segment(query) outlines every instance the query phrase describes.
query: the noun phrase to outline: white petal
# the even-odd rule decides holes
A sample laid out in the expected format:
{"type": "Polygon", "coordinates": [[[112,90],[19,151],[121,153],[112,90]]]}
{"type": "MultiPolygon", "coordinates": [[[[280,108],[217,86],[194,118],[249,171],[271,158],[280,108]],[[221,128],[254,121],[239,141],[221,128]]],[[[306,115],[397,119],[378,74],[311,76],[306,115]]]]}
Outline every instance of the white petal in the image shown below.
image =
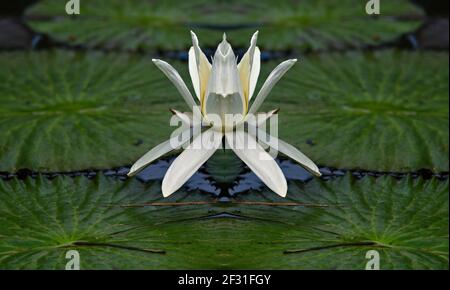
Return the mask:
{"type": "Polygon", "coordinates": [[[206,91],[211,69],[211,65],[208,60],[205,54],[201,50],[198,43],[198,39],[194,32],[191,31],[191,34],[193,45],[189,51],[189,71],[196,94],[199,100],[202,101],[206,91]]]}
{"type": "Polygon", "coordinates": [[[127,174],[129,176],[133,176],[145,167],[160,157],[170,152],[171,151],[179,148],[190,140],[191,135],[190,134],[190,130],[181,133],[180,135],[174,136],[170,139],[156,146],[136,161],[132,166],[130,170],[127,174]],[[178,142],[179,146],[175,148],[171,144],[177,144],[178,142]],[[178,139],[181,134],[181,141],[173,141],[178,139]]]}
{"type": "Polygon", "coordinates": [[[297,60],[295,59],[291,59],[285,61],[280,64],[272,71],[260,90],[253,103],[248,113],[253,115],[258,110],[269,93],[273,87],[290,68],[294,65],[297,60]]]}
{"type": "Polygon", "coordinates": [[[284,141],[273,136],[268,135],[262,129],[257,129],[258,135],[259,136],[258,140],[263,143],[280,152],[299,163],[306,169],[313,174],[317,176],[322,176],[316,164],[304,154],[296,148],[290,144],[284,141]]]}
{"type": "Polygon", "coordinates": [[[279,109],[275,109],[265,113],[258,113],[255,115],[246,115],[244,121],[248,122],[251,125],[259,127],[263,125],[266,121],[276,114],[278,113],[279,109]]]}
{"type": "Polygon", "coordinates": [[[170,109],[170,111],[180,119],[184,124],[188,126],[192,126],[193,120],[193,116],[191,112],[188,112],[184,113],[174,109],[170,109]]]}
{"type": "Polygon", "coordinates": [[[196,137],[193,141],[173,162],[166,173],[162,183],[162,192],[164,197],[167,197],[177,190],[199,169],[204,162],[206,162],[221,145],[223,136],[221,132],[211,129],[210,129],[200,134],[202,135],[196,137]]]}
{"type": "Polygon", "coordinates": [[[269,119],[273,116],[278,113],[279,109],[275,109],[265,113],[258,113],[257,116],[257,126],[261,126],[262,125],[269,119]]]}
{"type": "Polygon", "coordinates": [[[194,107],[198,107],[194,100],[186,85],[178,73],[171,65],[164,61],[156,59],[154,59],[152,60],[155,64],[168,78],[175,86],[186,102],[191,109],[195,110],[194,107]]]}
{"type": "Polygon", "coordinates": [[[259,49],[256,45],[258,30],[252,37],[249,48],[242,58],[238,66],[238,71],[239,69],[241,83],[244,94],[249,101],[252,96],[255,89],[260,70],[260,53],[259,49]]]}
{"type": "Polygon", "coordinates": [[[250,85],[249,96],[249,100],[251,99],[254,93],[259,75],[260,71],[260,51],[258,47],[256,47],[254,53],[252,66],[250,76],[250,85]]]}
{"type": "Polygon", "coordinates": [[[235,56],[231,46],[226,40],[225,35],[223,41],[219,44],[214,56],[212,68],[207,90],[202,107],[203,113],[205,116],[209,114],[214,114],[223,119],[225,114],[237,114],[244,115],[247,108],[247,103],[240,84],[240,79],[235,56]]]}
{"type": "Polygon", "coordinates": [[[287,182],[281,170],[275,161],[256,141],[253,137],[241,130],[237,130],[233,137],[233,132],[226,133],[227,144],[236,154],[268,187],[280,196],[285,197],[287,192],[287,182]],[[249,145],[252,144],[253,148],[249,148],[249,145]],[[235,144],[232,143],[234,138],[235,144]],[[245,144],[248,140],[248,144],[245,144]]]}
{"type": "Polygon", "coordinates": [[[188,65],[189,67],[189,71],[192,82],[197,98],[201,101],[200,86],[200,82],[198,70],[198,64],[197,64],[195,52],[194,47],[190,47],[188,55],[189,55],[188,65]]]}

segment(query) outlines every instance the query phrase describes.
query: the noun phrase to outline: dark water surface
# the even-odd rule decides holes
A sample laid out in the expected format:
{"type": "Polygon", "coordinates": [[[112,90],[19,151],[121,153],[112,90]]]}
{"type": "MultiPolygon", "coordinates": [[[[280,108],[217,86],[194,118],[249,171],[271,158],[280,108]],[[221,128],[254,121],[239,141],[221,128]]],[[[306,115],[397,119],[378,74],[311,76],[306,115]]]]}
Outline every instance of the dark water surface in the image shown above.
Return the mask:
{"type": "MultiPolygon", "coordinates": [[[[255,191],[261,191],[267,188],[264,184],[249,168],[242,164],[242,167],[235,168],[241,172],[236,179],[226,183],[218,183],[212,174],[208,173],[207,168],[208,161],[187,181],[183,187],[187,191],[193,191],[198,190],[224,199],[223,201],[238,194],[246,192],[250,190],[255,191]]],[[[420,177],[426,179],[436,178],[444,180],[449,178],[449,172],[432,173],[432,171],[425,169],[414,172],[383,172],[356,170],[338,169],[319,166],[322,180],[329,180],[349,174],[358,179],[367,176],[379,177],[388,175],[399,179],[409,175],[413,178],[420,177]]],[[[25,169],[20,170],[15,173],[0,172],[0,178],[7,180],[15,178],[21,179],[30,178],[35,178],[41,175],[50,179],[60,176],[71,176],[69,177],[83,176],[93,178],[100,174],[125,180],[131,178],[127,176],[130,166],[119,167],[119,168],[103,170],[91,170],[68,172],[40,173],[25,169]]],[[[132,177],[142,182],[162,181],[166,172],[171,164],[175,160],[175,156],[165,159],[161,159],[148,166],[134,177],[132,177]]],[[[293,181],[308,182],[316,178],[298,164],[288,159],[278,159],[276,160],[288,181],[293,181]]]]}

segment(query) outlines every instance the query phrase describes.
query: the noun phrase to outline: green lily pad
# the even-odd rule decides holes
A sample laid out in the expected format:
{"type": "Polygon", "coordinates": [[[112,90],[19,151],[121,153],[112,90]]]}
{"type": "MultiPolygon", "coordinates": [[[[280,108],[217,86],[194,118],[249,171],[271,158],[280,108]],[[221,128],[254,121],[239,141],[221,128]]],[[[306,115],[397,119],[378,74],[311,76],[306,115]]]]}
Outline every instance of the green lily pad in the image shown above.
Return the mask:
{"type": "MultiPolygon", "coordinates": [[[[258,45],[266,49],[277,50],[295,49],[306,50],[321,50],[331,48],[338,49],[375,45],[394,40],[403,34],[413,31],[419,27],[422,21],[423,11],[408,0],[399,0],[381,2],[380,15],[368,15],[365,10],[367,1],[346,0],[342,1],[313,0],[301,1],[288,1],[266,0],[264,1],[252,1],[256,6],[245,16],[248,20],[257,23],[260,30],[260,36],[258,40],[258,45]]],[[[248,35],[252,30],[245,33],[241,32],[231,33],[230,39],[236,41],[241,45],[248,43],[248,35]]]]}
{"type": "MultiPolygon", "coordinates": [[[[126,182],[106,178],[102,176],[91,181],[85,177],[61,177],[51,180],[41,177],[24,180],[0,181],[0,210],[1,214],[0,239],[0,269],[64,269],[68,260],[64,257],[67,251],[75,249],[79,251],[82,269],[108,268],[108,269],[176,267],[187,263],[182,260],[172,262],[172,255],[177,252],[176,248],[184,249],[190,240],[174,239],[165,230],[161,231],[161,225],[170,224],[178,220],[198,217],[203,207],[170,207],[150,206],[145,208],[131,209],[122,206],[137,203],[162,201],[159,183],[144,185],[135,180],[126,182]],[[153,211],[159,212],[156,216],[150,213],[153,211]],[[167,253],[168,247],[175,250],[167,253]]],[[[170,199],[165,201],[180,202],[188,195],[179,192],[170,199]]],[[[175,228],[171,234],[176,236],[175,228]]]]}
{"type": "MultiPolygon", "coordinates": [[[[74,44],[86,45],[90,47],[99,47],[113,49],[117,48],[134,50],[139,49],[157,48],[162,49],[186,49],[191,42],[189,28],[202,19],[203,15],[210,13],[209,9],[210,3],[202,0],[196,1],[156,1],[134,0],[127,1],[117,0],[111,0],[107,2],[99,0],[90,0],[80,4],[80,15],[66,15],[65,10],[65,4],[57,0],[45,0],[38,3],[26,12],[28,21],[33,29],[46,33],[59,40],[74,44]]],[[[220,38],[212,39],[208,31],[204,31],[202,35],[211,45],[216,43],[220,38]]]]}
{"type": "MultiPolygon", "coordinates": [[[[0,53],[0,104],[0,171],[13,172],[24,168],[42,172],[69,171],[93,168],[110,168],[130,164],[158,143],[169,138],[174,127],[170,127],[169,122],[172,115],[167,109],[175,107],[182,110],[187,108],[175,88],[148,58],[114,55],[106,55],[98,53],[82,54],[55,51],[38,53],[0,53]]],[[[186,64],[172,63],[185,76],[186,64]]]]}
{"type": "Polygon", "coordinates": [[[190,1],[155,1],[133,0],[129,1],[113,0],[107,1],[91,0],[81,4],[80,15],[65,15],[65,4],[57,0],[46,0],[38,3],[27,12],[28,21],[35,30],[47,33],[56,39],[75,44],[80,44],[95,47],[129,49],[186,49],[192,44],[188,32],[190,28],[197,31],[203,46],[215,47],[220,40],[222,30],[232,33],[231,42],[235,47],[247,47],[253,30],[261,29],[260,46],[266,49],[286,49],[290,48],[311,49],[354,47],[371,44],[377,44],[394,39],[402,34],[413,30],[419,26],[423,11],[406,0],[392,0],[382,4],[381,15],[366,15],[364,0],[357,6],[353,0],[341,1],[291,1],[287,2],[267,0],[263,1],[206,1],[202,0],[190,1]]]}
{"type": "MultiPolygon", "coordinates": [[[[368,54],[354,53],[321,55],[317,57],[301,58],[273,90],[266,100],[264,111],[280,107],[279,120],[279,134],[281,138],[296,146],[318,164],[341,168],[404,172],[428,169],[437,172],[449,170],[449,133],[448,129],[449,115],[449,106],[448,81],[449,73],[447,53],[382,51],[368,54]]],[[[268,63],[262,66],[265,71],[260,78],[264,79],[276,64],[268,63]]]]}
{"type": "Polygon", "coordinates": [[[287,200],[280,198],[271,192],[253,192],[226,203],[219,202],[208,195],[179,191],[166,200],[162,198],[159,182],[144,184],[132,179],[122,181],[100,175],[92,180],[82,177],[58,177],[52,180],[41,177],[35,179],[0,181],[0,269],[64,269],[68,261],[65,257],[67,250],[77,250],[80,255],[80,269],[255,269],[364,269],[367,262],[365,255],[368,250],[376,250],[380,253],[380,269],[448,269],[448,181],[414,179],[406,178],[399,181],[390,177],[366,178],[356,182],[351,176],[331,181],[315,180],[306,184],[291,182],[287,200]]]}
{"type": "Polygon", "coordinates": [[[235,202],[241,204],[237,210],[242,215],[255,221],[262,220],[267,223],[263,239],[254,231],[247,242],[249,251],[234,263],[244,268],[319,269],[364,269],[368,261],[365,254],[371,249],[379,252],[381,269],[448,269],[448,181],[412,179],[408,177],[399,181],[391,177],[386,176],[378,178],[366,177],[358,181],[348,176],[330,182],[314,181],[307,184],[290,183],[287,198],[283,199],[270,192],[258,194],[241,195],[235,202]]]}

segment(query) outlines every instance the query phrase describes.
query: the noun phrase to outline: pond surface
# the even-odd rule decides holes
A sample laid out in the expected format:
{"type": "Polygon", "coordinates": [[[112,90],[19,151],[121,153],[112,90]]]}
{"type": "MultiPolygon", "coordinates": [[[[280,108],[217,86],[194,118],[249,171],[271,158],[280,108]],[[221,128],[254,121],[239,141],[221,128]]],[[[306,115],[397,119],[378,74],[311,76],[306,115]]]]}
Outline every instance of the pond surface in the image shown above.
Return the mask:
{"type": "Polygon", "coordinates": [[[101,0],[82,1],[86,14],[66,18],[61,0],[22,0],[0,5],[0,184],[0,269],[63,269],[68,248],[80,251],[84,269],[364,269],[367,249],[376,249],[381,256],[381,269],[448,269],[448,55],[448,1],[412,1],[420,6],[402,0],[382,1],[382,15],[371,17],[352,0],[335,2],[323,0],[286,1],[270,0],[229,2],[195,0],[191,1],[101,0]],[[253,172],[232,154],[213,155],[178,191],[166,199],[161,196],[161,181],[176,156],[160,158],[132,178],[127,177],[131,162],[168,136],[168,108],[182,109],[183,100],[151,63],[151,57],[166,60],[180,70],[180,75],[189,83],[187,51],[191,44],[189,29],[195,30],[206,55],[210,57],[225,30],[239,59],[246,52],[251,34],[259,29],[263,79],[281,60],[299,58],[299,66],[290,71],[267,100],[268,110],[280,108],[284,137],[320,164],[321,178],[315,178],[298,164],[281,156],[276,160],[288,181],[288,194],[284,199],[270,191],[253,172]]]}

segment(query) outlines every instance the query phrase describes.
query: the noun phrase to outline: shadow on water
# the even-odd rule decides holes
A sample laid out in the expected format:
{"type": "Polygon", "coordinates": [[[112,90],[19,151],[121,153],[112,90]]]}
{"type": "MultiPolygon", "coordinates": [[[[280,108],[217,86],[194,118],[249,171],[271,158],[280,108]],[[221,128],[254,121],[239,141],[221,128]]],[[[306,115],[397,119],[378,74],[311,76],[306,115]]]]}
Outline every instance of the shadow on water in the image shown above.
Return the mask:
{"type": "MultiPolygon", "coordinates": [[[[233,196],[250,191],[261,191],[267,189],[264,184],[249,168],[244,165],[240,168],[241,172],[236,179],[229,182],[217,182],[213,175],[208,172],[207,162],[188,180],[184,186],[184,190],[191,191],[198,190],[202,192],[212,194],[220,198],[226,199],[233,196]]],[[[358,179],[367,176],[379,177],[388,175],[399,179],[408,175],[414,178],[420,177],[426,179],[436,178],[441,179],[448,179],[448,172],[436,173],[425,169],[414,172],[382,172],[338,169],[327,167],[318,167],[322,175],[319,179],[326,180],[342,177],[348,173],[358,179]]],[[[298,164],[288,159],[277,159],[277,162],[288,181],[310,182],[315,177],[298,164]]],[[[136,177],[140,182],[161,181],[175,157],[170,158],[160,160],[149,166],[139,173],[136,177]]],[[[125,180],[129,167],[123,167],[116,170],[105,171],[105,175],[117,175],[125,180]]]]}
{"type": "MultiPolygon", "coordinates": [[[[217,178],[208,172],[208,161],[184,184],[183,189],[187,191],[198,191],[216,196],[221,200],[226,201],[231,197],[250,191],[262,191],[267,189],[263,182],[247,167],[242,163],[240,167],[235,167],[239,172],[234,178],[224,182],[223,179],[217,178]]],[[[436,178],[441,180],[445,180],[449,178],[449,172],[445,172],[435,173],[427,169],[423,169],[413,172],[382,172],[362,170],[357,170],[339,169],[327,167],[319,167],[320,172],[322,173],[321,180],[329,180],[341,177],[347,174],[351,174],[355,178],[359,179],[368,176],[378,177],[383,176],[390,176],[399,179],[409,176],[412,178],[422,178],[427,179],[436,178]]],[[[49,179],[53,179],[59,176],[67,176],[71,177],[84,176],[88,178],[93,178],[101,174],[105,176],[114,177],[124,181],[130,178],[127,175],[131,166],[118,167],[120,168],[101,170],[91,170],[68,172],[54,172],[48,173],[36,172],[26,169],[21,169],[14,173],[6,172],[0,172],[0,179],[7,180],[16,179],[36,178],[39,176],[43,176],[49,179]]],[[[164,158],[153,163],[137,174],[135,178],[141,182],[145,183],[155,181],[162,181],[166,172],[176,157],[164,158]]],[[[314,179],[312,175],[298,164],[288,159],[282,159],[278,158],[276,160],[288,181],[308,182],[314,179]]]]}
{"type": "MultiPolygon", "coordinates": [[[[190,191],[198,190],[216,195],[219,195],[221,191],[218,187],[214,185],[214,182],[208,174],[204,171],[205,169],[203,165],[184,185],[185,190],[190,191]]],[[[150,165],[143,170],[137,174],[136,178],[142,182],[146,182],[158,180],[162,180],[166,172],[171,164],[175,158],[171,157],[173,158],[160,160],[155,163],[150,165]]]]}
{"type": "MultiPolygon", "coordinates": [[[[264,183],[251,171],[247,167],[243,167],[242,173],[234,180],[230,182],[217,182],[213,176],[207,172],[207,166],[203,166],[185,183],[184,188],[188,191],[199,190],[203,192],[213,194],[219,197],[231,197],[237,194],[253,190],[260,191],[264,189],[265,187],[264,183]]],[[[169,158],[171,159],[160,160],[144,169],[144,170],[137,174],[136,178],[142,182],[146,182],[158,180],[162,180],[171,163],[172,163],[175,158],[169,158]]],[[[284,174],[288,180],[293,180],[307,182],[314,178],[313,176],[300,166],[297,164],[289,160],[277,160],[278,163],[284,174]]],[[[122,170],[118,169],[125,175],[128,170],[125,166],[122,170]]],[[[345,174],[342,170],[340,176],[345,174]]]]}

